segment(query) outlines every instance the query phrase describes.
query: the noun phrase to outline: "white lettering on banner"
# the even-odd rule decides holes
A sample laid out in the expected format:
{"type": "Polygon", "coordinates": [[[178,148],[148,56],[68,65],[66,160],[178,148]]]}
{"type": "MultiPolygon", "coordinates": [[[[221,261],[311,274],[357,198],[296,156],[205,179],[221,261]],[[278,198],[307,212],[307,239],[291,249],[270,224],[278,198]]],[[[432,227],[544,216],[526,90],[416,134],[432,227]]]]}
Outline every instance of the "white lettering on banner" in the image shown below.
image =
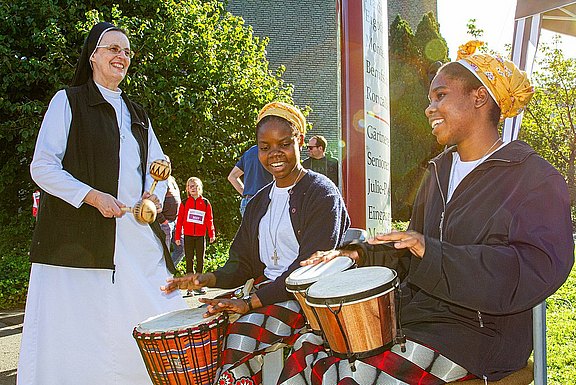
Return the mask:
{"type": "Polygon", "coordinates": [[[194,209],[190,209],[188,210],[187,221],[189,222],[197,224],[203,224],[204,222],[205,214],[207,214],[203,211],[198,210],[194,209]]]}

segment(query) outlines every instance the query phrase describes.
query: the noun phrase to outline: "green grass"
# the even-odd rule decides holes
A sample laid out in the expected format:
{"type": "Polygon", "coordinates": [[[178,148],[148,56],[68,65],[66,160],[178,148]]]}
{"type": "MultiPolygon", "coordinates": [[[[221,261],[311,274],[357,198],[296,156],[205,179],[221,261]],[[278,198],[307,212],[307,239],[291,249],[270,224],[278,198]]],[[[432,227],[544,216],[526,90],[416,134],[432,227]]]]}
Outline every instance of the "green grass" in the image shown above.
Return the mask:
{"type": "Polygon", "coordinates": [[[573,268],[569,278],[559,290],[547,300],[547,345],[548,385],[561,385],[572,384],[576,382],[576,268],[573,268]]]}

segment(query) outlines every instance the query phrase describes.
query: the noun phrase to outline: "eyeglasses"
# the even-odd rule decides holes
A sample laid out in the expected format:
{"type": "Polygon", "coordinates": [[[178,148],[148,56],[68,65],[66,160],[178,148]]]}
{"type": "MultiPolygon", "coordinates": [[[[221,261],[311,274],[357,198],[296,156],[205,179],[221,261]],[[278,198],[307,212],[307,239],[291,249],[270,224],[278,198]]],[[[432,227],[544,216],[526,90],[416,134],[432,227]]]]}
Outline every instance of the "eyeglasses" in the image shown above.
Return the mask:
{"type": "Polygon", "coordinates": [[[315,145],[317,146],[313,145],[308,145],[306,146],[308,150],[318,147],[320,146],[315,145]]]}
{"type": "Polygon", "coordinates": [[[132,58],[134,57],[134,52],[129,49],[131,48],[122,48],[117,45],[113,44],[111,45],[104,45],[96,46],[96,48],[104,48],[106,49],[110,52],[115,55],[119,55],[123,51],[127,57],[132,58]]]}

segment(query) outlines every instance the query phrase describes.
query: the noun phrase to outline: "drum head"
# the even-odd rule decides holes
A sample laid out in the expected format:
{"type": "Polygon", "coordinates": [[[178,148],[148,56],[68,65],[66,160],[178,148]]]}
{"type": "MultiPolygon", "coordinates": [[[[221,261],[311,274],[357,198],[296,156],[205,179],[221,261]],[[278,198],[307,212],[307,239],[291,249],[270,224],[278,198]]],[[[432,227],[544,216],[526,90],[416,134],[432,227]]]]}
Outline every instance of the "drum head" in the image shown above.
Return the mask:
{"type": "Polygon", "coordinates": [[[196,327],[199,325],[209,323],[221,314],[217,314],[204,319],[203,315],[207,310],[206,306],[196,308],[173,311],[149,318],[139,324],[136,328],[137,331],[143,333],[166,332],[183,330],[196,327]]]}
{"type": "Polygon", "coordinates": [[[321,278],[330,276],[336,273],[339,273],[348,269],[354,264],[354,261],[350,258],[346,256],[339,256],[327,262],[320,263],[316,265],[303,266],[293,271],[286,279],[286,286],[288,290],[297,291],[302,291],[309,287],[313,283],[317,281],[321,278]]]}
{"type": "Polygon", "coordinates": [[[306,298],[306,302],[313,306],[338,305],[342,303],[346,304],[349,303],[362,300],[388,292],[398,285],[397,273],[395,271],[385,267],[361,267],[334,274],[326,278],[322,277],[308,288],[306,298]]]}

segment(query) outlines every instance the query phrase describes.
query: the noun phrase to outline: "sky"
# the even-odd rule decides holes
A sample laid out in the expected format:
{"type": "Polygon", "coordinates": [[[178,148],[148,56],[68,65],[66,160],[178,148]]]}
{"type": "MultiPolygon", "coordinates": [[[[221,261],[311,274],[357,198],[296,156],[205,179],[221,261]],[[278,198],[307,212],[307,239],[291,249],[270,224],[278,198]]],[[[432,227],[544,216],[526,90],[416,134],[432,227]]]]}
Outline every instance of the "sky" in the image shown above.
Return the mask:
{"type": "MultiPolygon", "coordinates": [[[[472,36],[468,35],[466,25],[470,19],[476,19],[476,28],[484,30],[483,39],[490,48],[505,55],[506,54],[505,45],[512,42],[514,26],[514,18],[516,7],[516,0],[441,0],[437,0],[438,14],[441,35],[446,39],[448,45],[450,59],[454,60],[459,45],[471,40],[472,36]]],[[[563,43],[564,57],[576,58],[576,37],[561,35],[563,43]]],[[[555,33],[543,30],[539,42],[551,42],[555,33]]]]}

